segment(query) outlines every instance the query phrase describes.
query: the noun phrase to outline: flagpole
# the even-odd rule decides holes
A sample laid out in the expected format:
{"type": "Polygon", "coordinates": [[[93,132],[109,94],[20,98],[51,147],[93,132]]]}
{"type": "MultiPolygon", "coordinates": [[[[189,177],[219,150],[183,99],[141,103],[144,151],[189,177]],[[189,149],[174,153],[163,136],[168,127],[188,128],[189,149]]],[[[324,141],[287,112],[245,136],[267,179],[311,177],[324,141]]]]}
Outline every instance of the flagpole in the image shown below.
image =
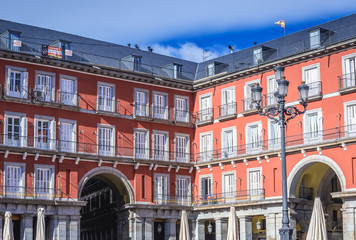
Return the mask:
{"type": "Polygon", "coordinates": [[[284,37],[286,35],[286,31],[284,26],[284,37]]]}

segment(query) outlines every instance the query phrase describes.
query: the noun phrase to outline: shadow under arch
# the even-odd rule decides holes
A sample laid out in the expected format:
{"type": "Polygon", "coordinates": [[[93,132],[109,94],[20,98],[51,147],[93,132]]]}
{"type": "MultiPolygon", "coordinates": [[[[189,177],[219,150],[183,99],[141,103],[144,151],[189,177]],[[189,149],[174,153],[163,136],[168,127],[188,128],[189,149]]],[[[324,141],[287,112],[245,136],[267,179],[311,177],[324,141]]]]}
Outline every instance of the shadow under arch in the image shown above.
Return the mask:
{"type": "Polygon", "coordinates": [[[92,169],[85,174],[81,179],[78,184],[78,199],[80,199],[82,192],[83,189],[87,182],[92,178],[96,176],[104,176],[111,181],[114,186],[115,184],[115,186],[123,196],[126,195],[128,196],[128,202],[131,204],[135,203],[134,202],[134,192],[133,187],[128,179],[123,173],[116,169],[111,167],[99,167],[92,169]]]}
{"type": "Polygon", "coordinates": [[[310,166],[315,163],[322,163],[327,165],[331,168],[338,178],[340,185],[342,191],[345,191],[346,187],[346,180],[342,171],[338,164],[330,158],[323,155],[313,155],[305,157],[301,160],[294,166],[292,170],[288,176],[287,182],[288,196],[291,198],[295,198],[297,189],[297,185],[300,178],[306,169],[310,166]]]}

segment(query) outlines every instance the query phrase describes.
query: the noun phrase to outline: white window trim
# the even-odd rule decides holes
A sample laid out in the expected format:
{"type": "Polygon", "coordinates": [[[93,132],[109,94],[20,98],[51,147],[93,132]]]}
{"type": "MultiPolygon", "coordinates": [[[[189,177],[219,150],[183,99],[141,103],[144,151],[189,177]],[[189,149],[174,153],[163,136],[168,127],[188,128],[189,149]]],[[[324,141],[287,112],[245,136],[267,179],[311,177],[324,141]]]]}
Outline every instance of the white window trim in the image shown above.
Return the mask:
{"type": "Polygon", "coordinates": [[[167,182],[167,191],[166,196],[170,196],[170,174],[154,173],[154,179],[153,177],[154,187],[153,196],[158,196],[156,195],[157,193],[157,185],[156,178],[159,177],[167,177],[168,181],[167,182]]]}
{"type": "Polygon", "coordinates": [[[55,73],[42,71],[36,70],[35,73],[35,79],[34,83],[35,89],[37,86],[37,80],[39,75],[43,75],[50,76],[51,78],[51,84],[52,86],[51,93],[52,91],[51,100],[52,101],[54,102],[56,97],[56,91],[55,93],[56,87],[56,75],[55,73]]]}
{"type": "Polygon", "coordinates": [[[199,144],[200,148],[200,152],[202,152],[202,146],[201,142],[202,142],[202,137],[207,135],[211,135],[212,141],[212,148],[211,148],[213,151],[214,147],[214,142],[213,135],[213,131],[208,131],[210,132],[206,132],[200,133],[199,139],[200,141],[199,143],[201,144],[199,144]]]}
{"type": "Polygon", "coordinates": [[[305,72],[307,72],[305,71],[312,69],[317,68],[317,74],[318,72],[317,81],[315,82],[319,82],[321,81],[320,78],[320,63],[316,63],[314,64],[302,67],[302,78],[303,82],[307,83],[306,82],[305,72]]]}
{"type": "Polygon", "coordinates": [[[199,196],[202,196],[201,187],[201,180],[206,178],[210,178],[211,180],[211,185],[212,183],[211,190],[212,190],[211,194],[214,194],[214,187],[213,174],[205,174],[203,175],[199,175],[199,196]]]}
{"type": "MultiPolygon", "coordinates": [[[[186,147],[185,145],[186,151],[186,153],[187,159],[184,159],[188,162],[190,162],[190,160],[188,156],[190,156],[190,136],[189,134],[179,133],[174,133],[174,152],[176,152],[176,137],[178,136],[185,137],[187,140],[186,147]]],[[[175,157],[175,161],[176,159],[177,161],[176,156],[173,156],[175,157]]]]}
{"type": "Polygon", "coordinates": [[[221,106],[223,102],[223,92],[226,91],[232,90],[233,92],[233,102],[236,102],[236,95],[235,86],[230,86],[232,87],[229,87],[221,89],[221,106]]]}
{"type": "Polygon", "coordinates": [[[250,190],[252,189],[249,189],[250,183],[250,172],[256,171],[260,171],[260,177],[261,175],[260,181],[260,185],[262,190],[264,188],[263,183],[263,168],[261,167],[256,167],[254,168],[247,168],[247,190],[250,190]]]}
{"type": "MultiPolygon", "coordinates": [[[[7,193],[6,190],[6,185],[7,171],[7,167],[10,166],[17,166],[21,167],[22,174],[21,179],[21,186],[20,184],[21,190],[20,188],[21,193],[24,193],[24,188],[26,185],[25,180],[26,182],[26,165],[25,163],[9,162],[5,161],[4,163],[3,180],[3,184],[5,187],[5,197],[7,193]]],[[[21,198],[23,197],[19,197],[17,198],[21,198]]]]}
{"type": "MultiPolygon", "coordinates": [[[[35,115],[34,120],[34,138],[37,139],[38,135],[38,120],[43,120],[51,122],[53,123],[53,128],[52,130],[51,127],[52,124],[50,123],[49,127],[50,133],[50,144],[51,146],[47,149],[52,150],[56,148],[56,130],[57,126],[54,117],[39,115],[35,115]]],[[[36,148],[38,148],[36,139],[34,142],[36,148]]]]}
{"type": "Polygon", "coordinates": [[[40,168],[46,168],[51,170],[51,177],[50,186],[51,184],[50,188],[52,189],[56,188],[54,187],[55,185],[55,180],[54,176],[55,172],[54,169],[55,171],[55,166],[53,165],[36,164],[35,164],[34,165],[34,177],[35,181],[34,188],[36,192],[36,185],[37,175],[36,177],[37,169],[40,168]]]}
{"type": "Polygon", "coordinates": [[[225,171],[227,172],[223,172],[222,175],[222,192],[225,193],[225,177],[226,175],[230,175],[233,174],[235,179],[235,191],[233,192],[237,192],[236,176],[236,171],[225,171]]]}
{"type": "MultiPolygon", "coordinates": [[[[5,111],[4,114],[4,131],[3,142],[7,144],[6,135],[7,137],[7,131],[8,117],[15,117],[24,118],[26,119],[25,126],[22,126],[23,129],[24,127],[24,136],[21,135],[19,136],[25,138],[26,141],[24,142],[26,143],[25,145],[22,141],[21,145],[22,147],[27,145],[28,128],[27,130],[27,128],[28,120],[25,113],[19,113],[15,112],[5,111]]],[[[23,141],[23,139],[20,140],[23,141]]]]}
{"type": "MultiPolygon", "coordinates": [[[[149,139],[150,133],[149,129],[138,128],[134,128],[134,136],[136,136],[136,132],[144,132],[146,133],[146,137],[145,141],[146,149],[147,152],[144,153],[148,156],[146,156],[147,160],[149,157],[149,152],[150,146],[149,146],[150,144],[149,139]]],[[[134,139],[134,149],[136,149],[136,139],[134,139]]],[[[133,153],[136,154],[136,153],[137,152],[133,153]]]]}
{"type": "Polygon", "coordinates": [[[201,112],[202,108],[201,103],[202,99],[206,97],[210,97],[211,101],[209,102],[211,102],[211,106],[208,108],[212,108],[212,103],[213,105],[212,98],[212,92],[204,94],[203,94],[199,96],[199,109],[201,112]]]}
{"type": "Polygon", "coordinates": [[[75,89],[74,93],[77,93],[78,89],[77,85],[78,83],[78,78],[73,76],[65,75],[61,74],[59,75],[60,85],[60,90],[61,90],[63,86],[62,85],[62,79],[64,79],[73,80],[75,83],[74,88],[75,86],[75,89]]]}
{"type": "Polygon", "coordinates": [[[271,76],[267,76],[267,93],[273,93],[275,92],[270,92],[270,81],[272,78],[273,80],[274,78],[276,82],[278,80],[276,79],[275,78],[275,75],[269,75],[271,76]]]}
{"type": "MultiPolygon", "coordinates": [[[[72,120],[60,118],[58,120],[58,126],[60,127],[62,123],[66,123],[73,124],[74,133],[72,137],[73,144],[74,144],[73,150],[75,153],[77,149],[76,145],[77,145],[76,143],[80,141],[77,141],[77,122],[76,120],[72,120]]],[[[59,132],[58,136],[58,140],[61,140],[60,137],[61,134],[59,132]]],[[[84,146],[83,147],[84,149],[84,146]]]]}
{"type": "MultiPolygon", "coordinates": [[[[262,130],[262,121],[254,121],[256,122],[251,122],[246,124],[245,131],[245,143],[248,144],[249,144],[248,141],[248,131],[249,127],[256,125],[258,125],[262,130]]],[[[263,141],[263,135],[261,132],[261,141],[263,141]]]]}
{"type": "MultiPolygon", "coordinates": [[[[27,72],[27,68],[18,67],[6,65],[5,70],[5,83],[8,87],[10,84],[10,76],[8,74],[9,70],[11,71],[15,71],[23,73],[25,72],[29,73],[27,72]]],[[[26,96],[24,97],[11,96],[11,95],[7,93],[8,90],[5,91],[5,95],[10,97],[14,97],[23,99],[27,99],[29,94],[28,93],[29,77],[27,77],[27,85],[26,96]]],[[[21,79],[21,87],[23,87],[23,79],[21,79]]],[[[22,92],[22,91],[23,90],[19,91],[22,92]]]]}
{"type": "MultiPolygon", "coordinates": [[[[112,149],[116,146],[116,126],[107,124],[97,124],[97,134],[95,135],[97,135],[96,139],[97,137],[96,143],[97,141],[97,152],[99,155],[99,147],[100,143],[99,145],[100,135],[100,128],[111,128],[112,130],[112,135],[113,135],[112,137],[113,141],[111,145],[109,146],[113,148],[112,149]]],[[[116,153],[115,152],[111,155],[114,156],[115,156],[116,153]]]]}
{"type": "MultiPolygon", "coordinates": [[[[165,109],[167,116],[163,119],[167,119],[169,118],[168,114],[169,104],[168,93],[164,92],[154,91],[152,91],[152,105],[154,109],[155,105],[155,100],[154,102],[155,95],[163,95],[165,98],[165,109]]],[[[155,114],[153,110],[153,117],[155,117],[154,114],[155,114]]]]}
{"type": "Polygon", "coordinates": [[[342,73],[345,74],[346,69],[345,62],[347,59],[352,58],[356,58],[356,53],[352,53],[347,55],[342,56],[342,73]]]}
{"type": "Polygon", "coordinates": [[[140,88],[134,88],[133,96],[134,104],[136,101],[136,92],[145,92],[146,94],[146,104],[149,105],[149,90],[140,88]]]}
{"type": "MultiPolygon", "coordinates": [[[[175,178],[177,183],[178,178],[179,179],[188,179],[189,181],[189,182],[188,196],[191,196],[192,195],[191,190],[191,183],[192,185],[191,181],[191,177],[190,176],[182,175],[176,175],[175,178]]],[[[176,189],[176,195],[177,193],[177,187],[175,187],[176,189]]]]}
{"type": "MultiPolygon", "coordinates": [[[[306,125],[307,121],[306,121],[309,114],[318,113],[319,118],[318,119],[318,120],[320,124],[319,131],[323,132],[323,123],[324,119],[322,113],[322,108],[316,108],[318,109],[314,109],[306,111],[303,115],[303,132],[304,136],[306,135],[304,134],[309,133],[306,131],[307,127],[306,125]]],[[[312,139],[315,140],[319,140],[321,141],[323,136],[321,136],[321,139],[312,139]]],[[[304,142],[306,140],[305,137],[304,138],[304,142]]]]}
{"type": "Polygon", "coordinates": [[[344,102],[344,117],[345,115],[344,120],[344,126],[347,126],[348,124],[348,116],[347,107],[352,105],[356,105],[356,100],[354,100],[352,101],[344,102]]]}
{"type": "Polygon", "coordinates": [[[186,109],[188,113],[189,111],[189,98],[188,96],[178,95],[174,94],[174,108],[176,108],[176,100],[177,98],[184,99],[187,101],[187,109],[186,109]]]}
{"type": "MultiPolygon", "coordinates": [[[[224,149],[228,146],[224,146],[224,140],[223,142],[224,135],[223,137],[224,133],[224,132],[232,130],[233,132],[233,145],[234,151],[236,146],[237,148],[237,133],[236,126],[231,126],[233,127],[222,128],[221,133],[221,149],[224,149]]],[[[234,155],[238,153],[236,151],[236,153],[234,155]]]]}
{"type": "MultiPolygon", "coordinates": [[[[100,96],[100,86],[104,86],[112,88],[112,94],[111,99],[112,103],[112,107],[111,111],[114,112],[115,112],[116,108],[115,95],[116,97],[115,92],[115,84],[108,83],[99,81],[97,83],[97,98],[98,100],[100,96]]],[[[99,101],[97,100],[96,103],[96,109],[100,110],[99,109],[99,101]]]]}
{"type": "Polygon", "coordinates": [[[168,131],[152,130],[152,151],[154,151],[154,134],[164,134],[167,138],[167,140],[165,144],[165,151],[168,152],[169,150],[169,144],[170,146],[169,142],[170,144],[169,139],[169,133],[168,131]]]}

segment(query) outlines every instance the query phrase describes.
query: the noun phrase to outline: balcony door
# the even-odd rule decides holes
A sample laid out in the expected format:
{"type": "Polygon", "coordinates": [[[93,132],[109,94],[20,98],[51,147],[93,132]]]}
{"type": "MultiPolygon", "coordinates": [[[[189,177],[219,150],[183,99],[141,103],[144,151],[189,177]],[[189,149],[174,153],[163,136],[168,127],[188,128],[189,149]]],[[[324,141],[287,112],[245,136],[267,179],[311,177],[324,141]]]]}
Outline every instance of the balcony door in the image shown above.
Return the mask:
{"type": "Polygon", "coordinates": [[[61,79],[61,103],[67,105],[76,105],[75,92],[75,81],[71,79],[63,79],[65,78],[61,79]]]}

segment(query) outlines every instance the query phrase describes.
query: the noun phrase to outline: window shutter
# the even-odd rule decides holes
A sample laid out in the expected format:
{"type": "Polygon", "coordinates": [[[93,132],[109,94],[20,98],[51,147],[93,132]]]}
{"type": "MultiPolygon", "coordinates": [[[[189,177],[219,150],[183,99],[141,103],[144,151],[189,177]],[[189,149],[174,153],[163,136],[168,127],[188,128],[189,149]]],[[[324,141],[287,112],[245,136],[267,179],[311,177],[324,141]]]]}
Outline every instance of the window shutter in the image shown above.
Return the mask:
{"type": "Polygon", "coordinates": [[[22,85],[22,96],[20,97],[25,98],[27,99],[28,97],[28,72],[23,72],[21,73],[22,85]]]}
{"type": "Polygon", "coordinates": [[[11,70],[9,67],[7,73],[8,73],[6,81],[6,88],[5,86],[6,91],[5,93],[6,95],[10,95],[10,86],[11,82],[10,80],[11,74],[11,70]]]}
{"type": "Polygon", "coordinates": [[[55,120],[51,120],[50,123],[49,127],[50,129],[50,149],[55,149],[56,147],[56,122],[55,120]]]}
{"type": "Polygon", "coordinates": [[[20,139],[22,146],[27,146],[27,126],[28,122],[26,117],[21,117],[20,124],[21,140],[20,139]]]}

